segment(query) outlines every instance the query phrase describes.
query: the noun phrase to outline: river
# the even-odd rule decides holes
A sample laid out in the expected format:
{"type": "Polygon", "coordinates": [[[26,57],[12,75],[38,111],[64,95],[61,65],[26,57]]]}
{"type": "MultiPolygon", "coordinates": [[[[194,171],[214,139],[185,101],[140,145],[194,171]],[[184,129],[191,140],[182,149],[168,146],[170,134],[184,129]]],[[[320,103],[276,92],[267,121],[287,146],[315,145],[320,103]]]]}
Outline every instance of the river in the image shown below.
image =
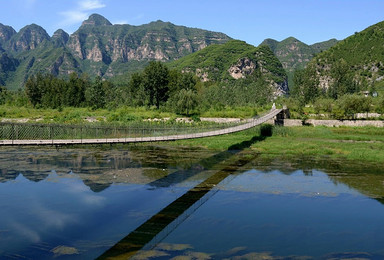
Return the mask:
{"type": "Polygon", "coordinates": [[[291,161],[276,159],[261,159],[259,155],[247,150],[219,152],[204,149],[141,145],[123,145],[85,148],[0,148],[0,259],[90,259],[122,256],[139,259],[384,259],[384,174],[378,169],[366,167],[362,164],[344,166],[344,162],[301,158],[291,161]]]}

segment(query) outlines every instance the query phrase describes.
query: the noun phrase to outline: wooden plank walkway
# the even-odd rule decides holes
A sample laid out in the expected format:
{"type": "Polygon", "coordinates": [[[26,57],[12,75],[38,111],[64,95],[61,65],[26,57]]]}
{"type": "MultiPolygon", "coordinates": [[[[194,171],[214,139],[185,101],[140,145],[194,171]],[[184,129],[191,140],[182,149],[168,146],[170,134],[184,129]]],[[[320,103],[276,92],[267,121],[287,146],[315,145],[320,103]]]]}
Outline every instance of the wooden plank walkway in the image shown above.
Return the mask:
{"type": "Polygon", "coordinates": [[[115,138],[83,139],[74,139],[33,140],[0,140],[0,146],[12,146],[45,145],[58,145],[99,144],[129,143],[150,142],[166,141],[170,141],[186,139],[191,139],[215,136],[227,134],[241,131],[246,130],[266,122],[274,117],[282,111],[282,109],[272,109],[269,113],[261,117],[252,120],[247,123],[241,125],[219,130],[204,132],[197,133],[176,135],[160,136],[138,137],[115,138]]]}

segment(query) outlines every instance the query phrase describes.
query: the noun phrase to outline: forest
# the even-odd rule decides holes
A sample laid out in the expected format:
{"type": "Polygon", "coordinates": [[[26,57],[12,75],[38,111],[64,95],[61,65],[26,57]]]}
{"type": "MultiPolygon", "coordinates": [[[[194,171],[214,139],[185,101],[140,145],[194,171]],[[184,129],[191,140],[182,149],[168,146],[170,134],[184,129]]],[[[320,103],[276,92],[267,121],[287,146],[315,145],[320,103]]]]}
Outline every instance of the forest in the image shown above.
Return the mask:
{"type": "Polygon", "coordinates": [[[21,106],[37,108],[63,109],[64,107],[100,109],[107,109],[111,110],[126,106],[131,107],[151,109],[170,112],[185,116],[198,115],[202,112],[210,110],[217,110],[232,109],[242,107],[261,107],[270,103],[272,96],[271,89],[261,75],[251,78],[218,82],[202,82],[193,73],[183,73],[177,70],[168,68],[166,64],[156,61],[151,61],[142,72],[133,74],[127,82],[115,82],[97,77],[92,79],[85,74],[79,75],[72,73],[67,79],[56,77],[50,74],[43,74],[39,73],[28,78],[24,90],[12,91],[0,88],[0,104],[5,104],[9,106],[21,106]]]}

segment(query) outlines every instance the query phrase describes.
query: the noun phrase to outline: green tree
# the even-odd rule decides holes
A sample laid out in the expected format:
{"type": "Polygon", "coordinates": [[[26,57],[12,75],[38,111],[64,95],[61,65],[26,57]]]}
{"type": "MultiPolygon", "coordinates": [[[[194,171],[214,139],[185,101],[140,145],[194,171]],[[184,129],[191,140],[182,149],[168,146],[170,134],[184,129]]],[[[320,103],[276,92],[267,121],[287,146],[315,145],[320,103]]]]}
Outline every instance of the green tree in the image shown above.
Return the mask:
{"type": "Polygon", "coordinates": [[[0,86],[0,105],[1,105],[5,104],[8,99],[9,99],[8,94],[8,92],[6,88],[2,86],[0,86]]]}
{"type": "Polygon", "coordinates": [[[196,77],[193,73],[183,73],[179,71],[175,70],[171,70],[170,72],[169,70],[169,85],[168,83],[169,91],[170,95],[181,90],[181,89],[185,89],[190,90],[188,89],[196,90],[196,85],[198,81],[196,77]]]}
{"type": "Polygon", "coordinates": [[[43,96],[43,90],[40,83],[42,80],[43,76],[39,73],[35,76],[33,75],[27,79],[25,86],[25,92],[28,98],[28,99],[34,107],[35,107],[41,104],[42,94],[43,96]]]}
{"type": "Polygon", "coordinates": [[[344,115],[344,117],[349,118],[355,118],[355,113],[369,112],[372,104],[372,100],[371,98],[367,98],[361,95],[355,94],[346,94],[339,98],[337,102],[338,108],[338,117],[344,115]]]}
{"type": "Polygon", "coordinates": [[[316,100],[313,105],[314,107],[315,112],[318,116],[321,113],[332,113],[333,106],[335,102],[333,99],[327,98],[320,98],[316,100]]]}
{"type": "Polygon", "coordinates": [[[128,96],[130,101],[128,102],[136,106],[146,106],[150,105],[149,99],[149,95],[150,94],[145,91],[143,81],[143,77],[142,73],[133,73],[131,77],[128,86],[128,96]]]}
{"type": "Polygon", "coordinates": [[[94,109],[104,108],[105,106],[105,89],[104,91],[102,80],[100,76],[97,76],[94,82],[90,85],[86,91],[86,101],[88,105],[94,109]]]}
{"type": "Polygon", "coordinates": [[[331,75],[333,79],[333,83],[331,85],[328,90],[328,96],[332,98],[337,99],[342,96],[346,94],[352,94],[358,92],[360,88],[358,83],[353,80],[353,74],[348,64],[344,59],[341,59],[333,65],[331,69],[331,75]]]}
{"type": "Polygon", "coordinates": [[[149,94],[149,105],[153,105],[159,108],[161,104],[165,103],[169,97],[168,93],[169,87],[168,89],[169,77],[169,71],[166,65],[161,62],[152,61],[144,70],[143,75],[142,74],[143,79],[142,83],[144,87],[144,91],[149,94]]]}
{"type": "Polygon", "coordinates": [[[297,98],[303,106],[311,102],[314,102],[320,95],[319,85],[319,81],[316,75],[315,67],[309,65],[306,70],[299,70],[295,71],[294,77],[293,82],[294,80],[294,88],[291,92],[293,97],[297,98]]]}
{"type": "Polygon", "coordinates": [[[176,102],[175,107],[175,112],[180,114],[184,114],[188,116],[197,108],[198,102],[198,97],[196,92],[191,89],[181,89],[175,96],[176,100],[174,101],[176,102]]]}
{"type": "Polygon", "coordinates": [[[63,105],[67,106],[78,107],[82,106],[84,104],[85,100],[85,91],[90,83],[88,78],[86,76],[83,78],[79,78],[78,74],[74,72],[70,74],[69,80],[63,90],[64,91],[63,96],[63,105]]]}

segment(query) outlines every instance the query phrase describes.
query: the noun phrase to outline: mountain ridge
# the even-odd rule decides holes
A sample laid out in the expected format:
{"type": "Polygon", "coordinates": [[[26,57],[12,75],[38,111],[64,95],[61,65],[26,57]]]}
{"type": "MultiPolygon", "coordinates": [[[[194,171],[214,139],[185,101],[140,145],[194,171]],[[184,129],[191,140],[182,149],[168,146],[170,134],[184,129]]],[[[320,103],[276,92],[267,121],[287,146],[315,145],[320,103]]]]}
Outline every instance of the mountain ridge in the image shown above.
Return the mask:
{"type": "Polygon", "coordinates": [[[4,64],[0,68],[0,83],[10,89],[17,89],[22,87],[27,78],[37,72],[48,73],[65,77],[74,72],[79,74],[86,73],[92,76],[101,76],[105,78],[109,78],[142,68],[152,60],[165,61],[177,59],[213,44],[225,43],[232,38],[222,33],[176,25],[169,22],[157,21],[138,26],[126,25],[114,25],[101,15],[93,14],[71,35],[60,29],[50,37],[44,28],[35,24],[27,25],[17,33],[12,27],[0,24],[0,52],[6,53],[7,57],[3,59],[4,64]],[[8,67],[9,59],[17,59],[18,63],[16,70],[11,73],[8,67]]]}
{"type": "Polygon", "coordinates": [[[305,68],[308,63],[319,53],[330,48],[338,42],[336,39],[332,39],[318,43],[313,44],[309,45],[291,36],[281,41],[274,40],[269,38],[264,40],[259,46],[265,45],[270,47],[271,49],[280,61],[287,72],[288,76],[289,85],[293,87],[293,75],[296,70],[300,70],[305,68]]]}
{"type": "Polygon", "coordinates": [[[354,83],[359,85],[360,90],[364,90],[373,89],[379,87],[384,88],[384,21],[373,25],[344,39],[331,48],[317,55],[308,65],[307,71],[312,77],[318,81],[318,87],[324,91],[329,91],[331,88],[335,98],[351,85],[350,84],[354,83]]]}
{"type": "Polygon", "coordinates": [[[287,81],[287,76],[280,62],[273,53],[267,46],[262,46],[256,47],[239,40],[232,40],[220,45],[211,45],[206,48],[184,57],[170,63],[170,67],[187,72],[191,72],[197,75],[203,81],[227,81],[250,78],[252,77],[256,80],[260,78],[265,78],[273,90],[275,96],[285,95],[289,92],[287,81]]]}

